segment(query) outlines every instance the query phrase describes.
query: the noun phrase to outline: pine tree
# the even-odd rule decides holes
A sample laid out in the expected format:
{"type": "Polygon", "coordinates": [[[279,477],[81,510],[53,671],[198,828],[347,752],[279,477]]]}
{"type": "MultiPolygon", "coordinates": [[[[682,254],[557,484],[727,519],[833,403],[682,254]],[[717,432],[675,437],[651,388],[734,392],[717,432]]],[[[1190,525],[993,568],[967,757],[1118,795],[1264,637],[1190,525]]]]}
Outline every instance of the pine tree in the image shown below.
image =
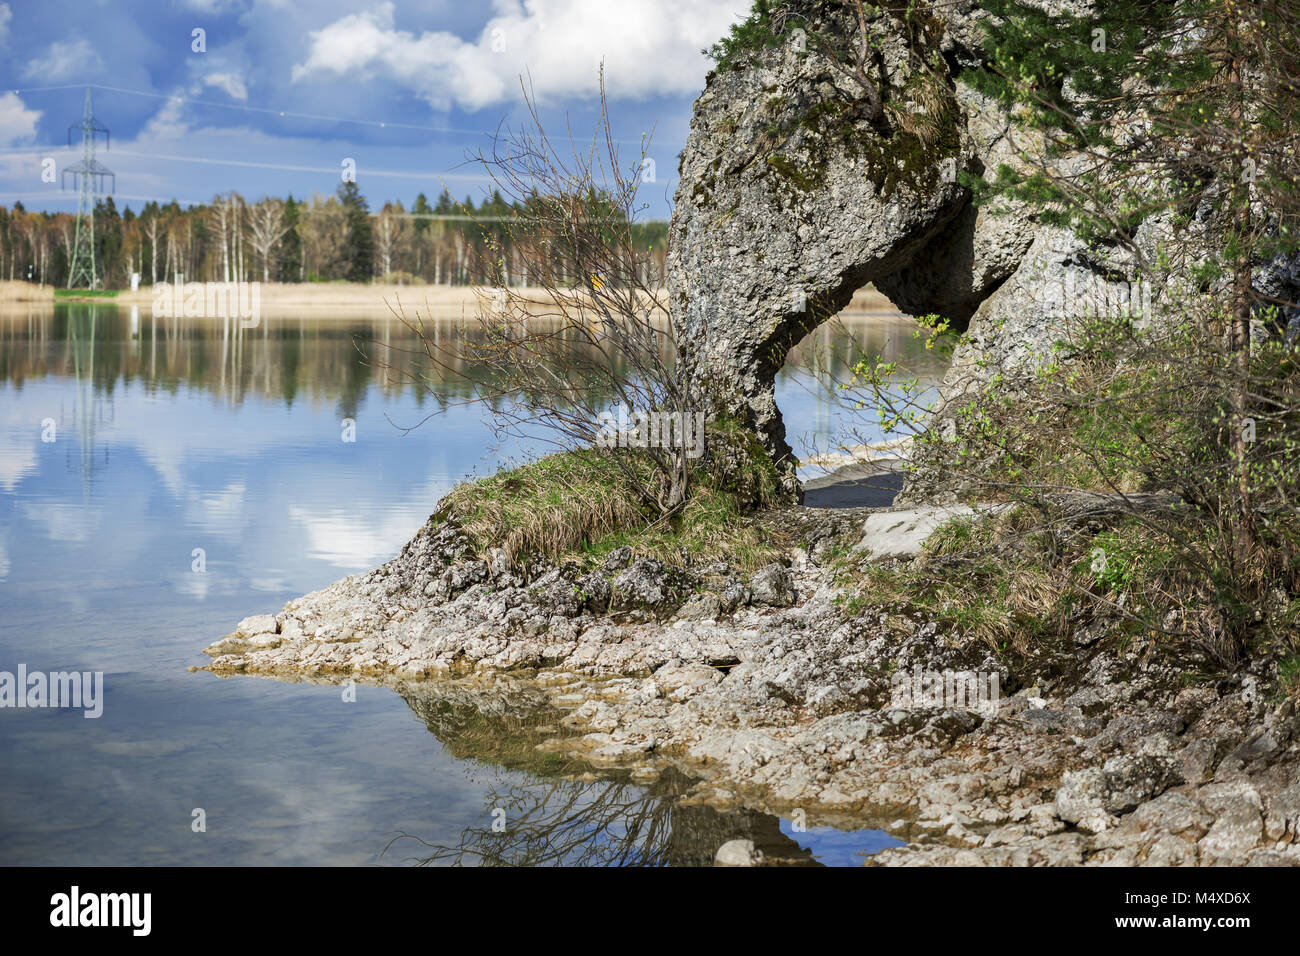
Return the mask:
{"type": "Polygon", "coordinates": [[[347,232],[341,255],[344,275],[351,282],[365,282],[370,280],[374,273],[374,239],[367,201],[354,181],[341,183],[336,193],[345,211],[347,232]]]}
{"type": "Polygon", "coordinates": [[[1002,165],[991,182],[967,178],[980,203],[1010,196],[1032,204],[1045,224],[1070,226],[1085,240],[1120,243],[1142,257],[1134,240],[1137,227],[1151,216],[1173,212],[1178,225],[1193,219],[1210,224],[1211,256],[1200,264],[1199,279],[1229,281],[1236,310],[1245,315],[1263,300],[1250,286],[1250,264],[1295,251],[1300,240],[1300,127],[1300,10],[1285,0],[1110,0],[1095,14],[1050,13],[1017,0],[987,0],[985,6],[1000,19],[985,22],[987,67],[967,72],[965,79],[1011,113],[1026,142],[1020,153],[1023,169],[1002,165]],[[1263,218],[1252,214],[1252,204],[1268,212],[1263,218]]]}
{"type": "Polygon", "coordinates": [[[418,236],[422,236],[427,232],[430,226],[430,220],[425,218],[433,212],[425,194],[421,192],[417,196],[411,212],[416,216],[414,220],[414,230],[418,236]]]}
{"type": "Polygon", "coordinates": [[[417,195],[412,211],[414,216],[413,223],[413,237],[412,244],[416,255],[415,272],[417,276],[424,277],[424,259],[425,249],[429,239],[429,231],[433,221],[427,217],[434,213],[424,192],[417,195]]]}
{"type": "Polygon", "coordinates": [[[277,249],[275,274],[277,282],[296,282],[300,280],[302,271],[302,240],[298,230],[298,225],[301,219],[301,205],[290,194],[285,202],[283,218],[283,225],[287,229],[277,249]]]}
{"type": "Polygon", "coordinates": [[[1251,547],[1254,523],[1244,423],[1251,420],[1251,316],[1279,305],[1295,307],[1263,293],[1252,284],[1256,266],[1280,256],[1294,256],[1300,245],[1300,13],[1293,0],[1108,0],[1094,13],[1049,12],[1016,0],[986,0],[985,6],[999,19],[985,22],[987,66],[968,72],[966,80],[1007,109],[1026,144],[1020,151],[1021,170],[1002,164],[991,182],[966,176],[978,203],[1009,197],[1032,204],[1042,222],[1070,227],[1090,242],[1127,247],[1142,267],[1189,271],[1201,288],[1218,291],[1228,317],[1226,336],[1235,382],[1226,398],[1234,422],[1228,430],[1240,481],[1236,499],[1243,563],[1251,547]],[[1172,217],[1173,237],[1153,263],[1137,241],[1137,227],[1157,214],[1172,217]]]}

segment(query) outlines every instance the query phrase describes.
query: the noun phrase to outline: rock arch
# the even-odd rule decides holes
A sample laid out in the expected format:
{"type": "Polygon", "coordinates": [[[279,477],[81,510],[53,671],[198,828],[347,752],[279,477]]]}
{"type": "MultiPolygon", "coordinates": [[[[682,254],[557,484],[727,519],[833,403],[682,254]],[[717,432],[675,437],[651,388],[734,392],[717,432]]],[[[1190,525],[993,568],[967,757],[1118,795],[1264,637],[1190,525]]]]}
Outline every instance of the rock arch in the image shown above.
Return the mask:
{"type": "MultiPolygon", "coordinates": [[[[875,25],[885,37],[878,60],[887,108],[881,121],[862,120],[852,106],[862,93],[826,56],[802,42],[783,42],[755,53],[739,68],[714,70],[695,105],[670,227],[669,295],[682,361],[704,388],[713,407],[741,416],[754,428],[777,463],[792,498],[800,497],[783,423],[774,399],[774,381],[790,348],[817,325],[846,306],[856,289],[872,282],[906,312],[943,314],[963,324],[1021,266],[1037,235],[1026,215],[998,217],[971,206],[968,192],[955,181],[958,169],[978,172],[1005,159],[1006,120],[992,105],[954,80],[961,63],[970,61],[978,29],[969,10],[933,20],[921,37],[890,20],[875,25]],[[918,58],[938,52],[943,66],[937,75],[914,68],[918,58]]],[[[810,0],[800,5],[803,21],[829,34],[850,36],[857,28],[840,5],[810,0]]]]}

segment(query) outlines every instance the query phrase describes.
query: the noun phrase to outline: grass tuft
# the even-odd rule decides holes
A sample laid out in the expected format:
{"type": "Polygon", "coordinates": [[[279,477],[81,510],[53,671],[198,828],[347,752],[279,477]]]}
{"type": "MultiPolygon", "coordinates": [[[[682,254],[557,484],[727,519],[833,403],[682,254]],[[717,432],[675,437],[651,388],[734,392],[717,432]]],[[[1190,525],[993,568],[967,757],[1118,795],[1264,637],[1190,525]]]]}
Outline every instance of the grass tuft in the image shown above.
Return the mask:
{"type": "Polygon", "coordinates": [[[757,526],[750,516],[779,502],[780,485],[776,470],[753,433],[726,419],[709,423],[705,454],[692,472],[689,497],[684,509],[669,520],[656,520],[613,455],[626,455],[643,481],[650,484],[655,474],[651,463],[635,449],[580,450],[557,453],[476,482],[460,485],[444,498],[433,520],[455,519],[480,554],[495,546],[504,549],[512,563],[536,555],[555,562],[574,560],[583,565],[597,564],[615,547],[630,546],[635,556],[694,563],[722,559],[742,569],[756,568],[775,559],[784,547],[781,537],[757,526]]]}

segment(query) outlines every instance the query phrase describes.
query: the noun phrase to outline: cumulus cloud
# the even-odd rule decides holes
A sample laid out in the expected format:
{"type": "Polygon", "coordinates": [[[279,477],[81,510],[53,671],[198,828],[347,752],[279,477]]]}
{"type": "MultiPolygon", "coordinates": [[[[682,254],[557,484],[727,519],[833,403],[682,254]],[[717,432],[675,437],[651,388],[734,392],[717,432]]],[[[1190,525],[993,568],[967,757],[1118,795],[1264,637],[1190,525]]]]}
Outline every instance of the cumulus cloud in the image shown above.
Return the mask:
{"type": "Polygon", "coordinates": [[[216,88],[224,92],[233,99],[247,101],[247,89],[241,78],[232,73],[214,73],[202,77],[203,86],[216,88]]]}
{"type": "Polygon", "coordinates": [[[189,135],[192,129],[185,115],[184,91],[177,91],[163,103],[159,109],[147,122],[137,138],[137,143],[155,140],[179,140],[189,135]]]}
{"type": "Polygon", "coordinates": [[[28,109],[17,94],[11,92],[0,95],[0,145],[9,146],[33,139],[35,135],[37,123],[42,115],[40,111],[28,109]]]}
{"type": "Polygon", "coordinates": [[[393,2],[382,2],[365,12],[347,15],[310,34],[310,48],[305,60],[292,69],[294,82],[323,74],[388,79],[419,95],[439,110],[455,104],[471,111],[514,98],[521,74],[529,74],[539,97],[546,99],[589,96],[596,91],[598,68],[603,59],[611,97],[646,98],[697,92],[709,65],[700,51],[726,32],[730,24],[743,15],[747,4],[724,0],[532,0],[525,4],[496,0],[496,13],[471,42],[445,31],[412,32],[396,28],[393,2]]]}
{"type": "Polygon", "coordinates": [[[50,44],[43,56],[35,58],[28,63],[24,72],[29,79],[37,79],[47,83],[53,83],[65,80],[81,80],[88,74],[100,71],[104,65],[90,41],[82,39],[56,41],[50,44]]]}

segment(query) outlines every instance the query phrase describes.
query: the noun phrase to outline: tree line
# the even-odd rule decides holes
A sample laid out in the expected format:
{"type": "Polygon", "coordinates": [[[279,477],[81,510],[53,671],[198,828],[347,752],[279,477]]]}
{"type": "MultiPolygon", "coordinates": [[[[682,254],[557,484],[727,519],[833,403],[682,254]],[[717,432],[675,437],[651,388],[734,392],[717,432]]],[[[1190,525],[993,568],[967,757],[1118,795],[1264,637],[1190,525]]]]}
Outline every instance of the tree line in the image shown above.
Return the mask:
{"type": "MultiPolygon", "coordinates": [[[[529,200],[507,202],[497,190],[476,204],[471,196],[457,202],[444,187],[433,204],[422,191],[408,210],[401,201],[387,201],[376,214],[355,182],[343,182],[334,195],[300,199],[269,197],[251,203],[236,191],[217,195],[208,203],[184,208],[177,202],[147,202],[137,214],[128,205],[120,210],[111,195],[101,198],[95,209],[96,275],[100,288],[129,288],[134,273],[142,285],[173,280],[179,275],[190,281],[256,281],[284,283],[338,281],[452,285],[529,284],[527,264],[534,256],[522,248],[511,226],[529,200]]],[[[75,236],[76,214],[29,211],[18,201],[10,208],[0,206],[0,278],[62,287],[67,285],[75,236]]],[[[648,220],[631,226],[638,245],[648,253],[647,261],[660,276],[666,250],[667,222],[648,220]]]]}

